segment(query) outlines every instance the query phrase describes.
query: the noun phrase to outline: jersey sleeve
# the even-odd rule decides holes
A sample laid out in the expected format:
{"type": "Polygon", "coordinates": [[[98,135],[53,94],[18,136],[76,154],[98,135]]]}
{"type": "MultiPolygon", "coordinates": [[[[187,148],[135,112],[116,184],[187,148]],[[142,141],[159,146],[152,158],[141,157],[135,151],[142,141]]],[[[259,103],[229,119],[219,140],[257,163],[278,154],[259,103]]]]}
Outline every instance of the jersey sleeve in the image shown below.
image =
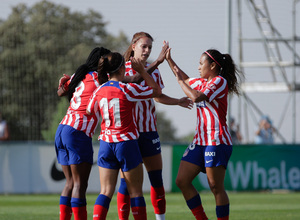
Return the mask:
{"type": "Polygon", "coordinates": [[[202,92],[208,97],[209,101],[210,102],[216,98],[218,97],[222,97],[225,93],[227,86],[227,82],[223,77],[217,76],[207,83],[205,87],[203,87],[200,91],[202,92]]]}
{"type": "Polygon", "coordinates": [[[133,83],[120,83],[120,86],[128,100],[132,102],[134,102],[151,99],[152,97],[153,91],[152,87],[147,86],[143,86],[133,83]]]}
{"type": "Polygon", "coordinates": [[[152,74],[152,77],[157,84],[158,84],[161,89],[163,89],[165,87],[161,76],[160,72],[158,68],[157,68],[152,72],[151,76],[152,74]]]}
{"type": "Polygon", "coordinates": [[[98,106],[97,94],[99,90],[102,87],[98,87],[93,93],[89,99],[89,101],[87,107],[87,111],[88,111],[92,114],[94,114],[98,112],[99,111],[98,106]]]}
{"type": "Polygon", "coordinates": [[[189,78],[189,84],[191,88],[196,90],[200,90],[201,87],[203,83],[203,79],[199,78],[189,78]]]}

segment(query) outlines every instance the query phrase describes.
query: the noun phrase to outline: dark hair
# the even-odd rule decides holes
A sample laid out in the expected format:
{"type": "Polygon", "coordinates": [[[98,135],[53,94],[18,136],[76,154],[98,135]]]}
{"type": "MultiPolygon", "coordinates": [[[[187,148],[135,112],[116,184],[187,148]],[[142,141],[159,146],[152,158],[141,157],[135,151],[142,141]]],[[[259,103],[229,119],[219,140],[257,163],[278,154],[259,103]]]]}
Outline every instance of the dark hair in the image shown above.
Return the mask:
{"type": "Polygon", "coordinates": [[[100,84],[102,84],[108,81],[108,73],[111,77],[112,76],[119,74],[119,70],[122,66],[126,66],[125,65],[124,57],[119,53],[117,52],[112,52],[108,54],[107,54],[100,58],[97,71],[99,73],[98,78],[100,84]]]}
{"type": "Polygon", "coordinates": [[[85,63],[85,64],[82,65],[78,67],[69,85],[68,96],[69,101],[70,101],[72,97],[76,87],[78,86],[78,83],[84,79],[86,75],[87,74],[92,71],[97,71],[98,64],[100,57],[108,53],[110,53],[110,50],[107,49],[102,47],[97,47],[93,49],[89,55],[85,63]]]}
{"type": "Polygon", "coordinates": [[[140,38],[145,37],[149,38],[153,41],[152,42],[154,41],[151,35],[145,32],[138,32],[134,34],[132,38],[131,43],[128,48],[124,54],[125,61],[129,61],[130,57],[133,57],[134,55],[134,51],[132,49],[132,45],[136,43],[140,38]]]}
{"type": "Polygon", "coordinates": [[[226,79],[228,86],[228,92],[230,93],[234,93],[240,96],[239,85],[240,82],[243,77],[242,73],[238,70],[230,54],[223,54],[218,51],[219,50],[212,49],[210,49],[203,53],[206,56],[209,63],[215,62],[217,64],[216,66],[219,73],[222,77],[226,79]]]}

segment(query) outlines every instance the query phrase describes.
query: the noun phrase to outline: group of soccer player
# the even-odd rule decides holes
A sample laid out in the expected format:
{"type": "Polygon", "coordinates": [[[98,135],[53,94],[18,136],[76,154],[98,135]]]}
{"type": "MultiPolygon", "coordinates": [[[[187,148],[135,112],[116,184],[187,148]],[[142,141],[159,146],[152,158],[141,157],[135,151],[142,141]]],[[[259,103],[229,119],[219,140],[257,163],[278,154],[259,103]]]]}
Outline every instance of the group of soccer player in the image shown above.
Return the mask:
{"type": "Polygon", "coordinates": [[[93,159],[92,137],[101,115],[101,131],[99,136],[100,144],[97,163],[99,168],[100,182],[101,189],[94,206],[93,220],[99,220],[106,219],[110,203],[114,193],[119,174],[121,178],[117,198],[119,220],[129,220],[130,209],[135,220],[147,219],[146,205],[143,195],[143,163],[146,168],[151,185],[151,200],[157,220],[165,220],[166,204],[162,173],[162,158],[159,137],[157,131],[155,107],[154,101],[168,105],[178,105],[188,109],[192,108],[195,102],[197,106],[197,126],[194,140],[187,148],[182,158],[176,179],[176,183],[182,192],[188,206],[197,220],[207,218],[201,203],[200,195],[192,184],[193,179],[201,172],[206,173],[209,185],[216,201],[216,214],[219,220],[229,219],[229,200],[224,187],[224,182],[226,167],[232,151],[232,142],[226,122],[227,108],[227,97],[229,93],[239,94],[238,87],[238,72],[232,59],[229,54],[222,54],[216,50],[207,50],[201,55],[199,65],[200,78],[189,78],[176,64],[171,56],[171,49],[168,42],[163,42],[162,49],[157,59],[151,64],[147,63],[152,49],[153,38],[148,33],[140,32],[134,34],[130,45],[123,57],[119,52],[114,52],[102,47],[98,47],[92,50],[85,64],[81,65],[72,76],[65,75],[60,79],[57,94],[61,96],[68,96],[70,105],[65,116],[58,127],[55,138],[55,147],[58,161],[61,165],[66,178],[66,183],[60,197],[60,220],[70,220],[73,214],[75,220],[87,220],[86,197],[86,192],[93,159]],[[186,97],[178,99],[170,97],[162,93],[164,86],[158,67],[165,60],[167,61],[186,97]]]}

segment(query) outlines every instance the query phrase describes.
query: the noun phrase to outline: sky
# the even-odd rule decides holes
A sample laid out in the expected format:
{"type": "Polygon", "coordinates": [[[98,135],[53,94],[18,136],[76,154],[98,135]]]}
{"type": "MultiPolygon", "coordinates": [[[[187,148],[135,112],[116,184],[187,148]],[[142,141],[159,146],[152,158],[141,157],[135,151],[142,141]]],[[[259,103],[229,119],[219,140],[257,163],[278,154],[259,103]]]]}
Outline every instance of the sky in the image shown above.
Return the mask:
{"type": "MultiPolygon", "coordinates": [[[[232,0],[232,10],[231,41],[228,40],[228,1],[212,0],[190,0],[186,1],[174,0],[154,0],[150,1],[136,0],[121,1],[113,0],[106,1],[100,0],[87,0],[83,1],[71,0],[48,0],[56,4],[61,4],[69,8],[73,12],[78,11],[86,14],[89,9],[97,11],[103,16],[103,20],[107,22],[106,31],[117,36],[122,30],[130,41],[134,33],[141,31],[149,32],[154,39],[150,60],[155,60],[158,56],[164,40],[169,41],[173,58],[180,68],[191,77],[199,77],[198,67],[200,56],[205,50],[213,48],[223,53],[230,53],[235,63],[239,63],[237,0],[232,0]]],[[[263,113],[270,116],[274,125],[280,127],[280,131],[288,143],[292,141],[292,127],[293,121],[291,105],[286,103],[289,94],[275,93],[252,93],[248,95],[263,113]]],[[[181,137],[194,132],[196,125],[196,113],[195,106],[191,111],[180,107],[164,105],[157,103],[157,110],[165,112],[166,117],[171,120],[177,131],[176,136],[181,137]]],[[[285,37],[292,37],[292,0],[283,1],[279,0],[268,0],[267,4],[273,22],[281,34],[285,37]]],[[[244,140],[253,141],[259,117],[253,114],[244,112],[242,105],[242,98],[233,97],[230,103],[229,113],[239,122],[244,140]]],[[[167,62],[163,62],[159,67],[165,86],[163,93],[171,97],[180,98],[184,95],[170,69],[167,62]]],[[[243,30],[243,36],[250,37],[259,37],[259,32],[244,1],[242,1],[243,30]]],[[[11,11],[11,7],[23,2],[30,7],[39,0],[1,0],[0,19],[7,19],[11,11]]],[[[244,57],[252,61],[259,59],[265,59],[262,45],[252,44],[243,47],[244,57]]],[[[270,77],[266,70],[252,68],[251,70],[245,70],[246,80],[250,82],[270,81],[270,77]]],[[[296,142],[300,143],[300,114],[297,115],[296,142]]],[[[296,6],[297,13],[296,20],[299,27],[300,21],[300,2],[296,6]]],[[[296,109],[300,113],[299,94],[296,94],[296,109]]],[[[292,55],[283,48],[282,50],[286,53],[286,59],[292,59],[292,55]]],[[[280,143],[280,139],[275,136],[275,141],[280,143]]],[[[296,74],[300,75],[298,67],[296,74]]],[[[297,28],[298,37],[300,32],[297,28]]],[[[290,79],[292,77],[289,69],[290,79]]]]}

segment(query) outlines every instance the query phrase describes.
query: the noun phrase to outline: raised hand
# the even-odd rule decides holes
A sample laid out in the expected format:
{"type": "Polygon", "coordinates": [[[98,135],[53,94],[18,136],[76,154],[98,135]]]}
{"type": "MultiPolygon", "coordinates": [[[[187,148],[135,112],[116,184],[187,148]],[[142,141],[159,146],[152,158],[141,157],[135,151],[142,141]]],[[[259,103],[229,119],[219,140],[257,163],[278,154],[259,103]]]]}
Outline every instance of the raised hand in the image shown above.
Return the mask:
{"type": "Polygon", "coordinates": [[[157,59],[157,62],[160,63],[161,63],[165,60],[167,52],[169,48],[169,42],[167,41],[163,41],[163,44],[162,49],[157,59]]]}

